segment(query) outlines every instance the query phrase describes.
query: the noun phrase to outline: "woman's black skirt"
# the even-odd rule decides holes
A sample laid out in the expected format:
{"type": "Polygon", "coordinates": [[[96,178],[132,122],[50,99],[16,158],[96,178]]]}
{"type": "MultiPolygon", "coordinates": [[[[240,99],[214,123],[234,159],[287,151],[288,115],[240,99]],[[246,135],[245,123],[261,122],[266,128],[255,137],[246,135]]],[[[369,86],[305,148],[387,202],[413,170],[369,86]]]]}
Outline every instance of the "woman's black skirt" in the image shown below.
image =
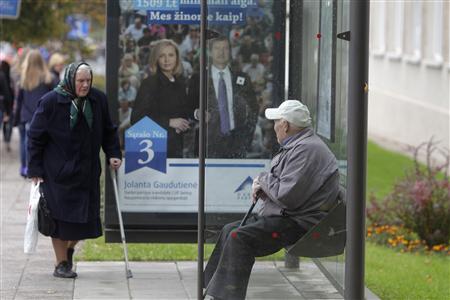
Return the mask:
{"type": "Polygon", "coordinates": [[[50,237],[64,240],[78,240],[91,239],[99,237],[102,235],[102,230],[101,219],[97,218],[87,222],[88,223],[75,223],[67,222],[55,219],[56,228],[55,233],[50,237]]]}

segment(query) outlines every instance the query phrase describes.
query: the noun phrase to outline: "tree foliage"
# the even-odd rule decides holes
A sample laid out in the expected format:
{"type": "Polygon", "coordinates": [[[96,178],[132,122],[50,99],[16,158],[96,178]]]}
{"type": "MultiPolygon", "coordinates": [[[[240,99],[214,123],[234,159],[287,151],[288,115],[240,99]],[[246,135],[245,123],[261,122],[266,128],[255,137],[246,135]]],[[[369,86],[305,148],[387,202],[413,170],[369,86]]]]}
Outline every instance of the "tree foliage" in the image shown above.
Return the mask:
{"type": "Polygon", "coordinates": [[[4,19],[0,20],[0,39],[16,44],[42,44],[49,40],[54,39],[64,40],[69,28],[65,22],[67,16],[71,14],[84,14],[89,16],[93,22],[95,22],[103,27],[105,22],[105,4],[106,0],[21,0],[20,17],[16,20],[4,19]]]}

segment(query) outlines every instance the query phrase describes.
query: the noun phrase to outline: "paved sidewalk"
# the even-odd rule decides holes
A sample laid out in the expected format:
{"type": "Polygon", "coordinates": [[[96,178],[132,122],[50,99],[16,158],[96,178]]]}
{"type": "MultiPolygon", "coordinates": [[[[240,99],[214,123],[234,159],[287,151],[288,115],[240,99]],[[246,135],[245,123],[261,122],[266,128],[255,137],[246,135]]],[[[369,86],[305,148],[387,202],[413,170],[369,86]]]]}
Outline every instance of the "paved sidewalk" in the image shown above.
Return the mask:
{"type": "MultiPolygon", "coordinates": [[[[19,176],[18,131],[13,134],[12,152],[5,152],[2,140],[0,144],[0,209],[1,213],[0,272],[0,299],[101,299],[196,299],[196,262],[131,262],[131,269],[134,275],[132,279],[126,280],[123,262],[77,262],[76,267],[79,276],[76,280],[55,278],[52,276],[54,260],[50,239],[40,235],[36,254],[29,255],[23,254],[23,239],[30,182],[19,176]]],[[[313,263],[302,263],[300,270],[286,269],[282,267],[283,263],[257,262],[251,276],[247,299],[343,299],[340,295],[313,263]]]]}
{"type": "MultiPolygon", "coordinates": [[[[134,277],[126,281],[125,275],[124,264],[120,262],[78,262],[77,269],[79,276],[75,281],[73,299],[196,299],[196,262],[131,262],[130,267],[134,277]]],[[[300,272],[285,269],[272,262],[258,262],[253,270],[246,299],[343,299],[312,263],[303,264],[300,272]]]]}

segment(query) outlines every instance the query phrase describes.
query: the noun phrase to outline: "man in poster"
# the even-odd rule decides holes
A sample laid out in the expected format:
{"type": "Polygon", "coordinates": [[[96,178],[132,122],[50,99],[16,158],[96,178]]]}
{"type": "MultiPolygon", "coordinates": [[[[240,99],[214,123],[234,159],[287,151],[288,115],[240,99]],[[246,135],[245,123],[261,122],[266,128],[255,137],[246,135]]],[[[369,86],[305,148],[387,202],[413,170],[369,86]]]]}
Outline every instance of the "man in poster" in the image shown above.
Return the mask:
{"type": "MultiPolygon", "coordinates": [[[[258,107],[255,94],[249,77],[244,73],[234,71],[230,66],[230,62],[231,54],[229,41],[224,37],[219,37],[210,41],[209,46],[209,50],[211,62],[209,71],[207,101],[207,158],[245,158],[252,141],[257,119],[258,107]]],[[[189,87],[188,98],[194,111],[194,117],[198,120],[199,90],[199,74],[195,74],[191,79],[189,87]]]]}

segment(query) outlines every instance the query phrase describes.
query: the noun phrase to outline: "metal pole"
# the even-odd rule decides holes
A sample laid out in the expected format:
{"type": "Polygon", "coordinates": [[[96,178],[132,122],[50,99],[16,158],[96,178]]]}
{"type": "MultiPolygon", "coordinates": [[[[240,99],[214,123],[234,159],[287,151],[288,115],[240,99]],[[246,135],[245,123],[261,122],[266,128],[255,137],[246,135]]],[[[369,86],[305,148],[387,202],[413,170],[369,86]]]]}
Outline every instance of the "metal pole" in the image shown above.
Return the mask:
{"type": "Polygon", "coordinates": [[[347,234],[345,272],[345,284],[344,297],[349,300],[364,299],[365,227],[365,197],[367,142],[367,122],[368,58],[369,14],[369,0],[360,0],[358,1],[350,1],[350,28],[349,63],[348,134],[347,142],[348,148],[347,225],[347,234]]]}
{"type": "Polygon", "coordinates": [[[204,277],[203,273],[204,249],[204,237],[205,215],[204,206],[205,208],[205,167],[206,145],[206,127],[205,116],[207,89],[207,79],[206,42],[207,20],[207,0],[201,0],[201,27],[200,44],[201,48],[200,57],[200,94],[199,117],[199,173],[198,218],[198,236],[197,240],[198,246],[197,287],[197,299],[202,300],[203,296],[204,277]]]}
{"type": "MultiPolygon", "coordinates": [[[[288,71],[287,76],[285,74],[285,86],[288,85],[287,90],[288,94],[286,99],[301,99],[302,77],[302,38],[303,40],[302,30],[295,30],[298,28],[302,28],[304,18],[303,13],[303,1],[289,0],[286,3],[288,11],[286,23],[289,27],[289,31],[287,33],[286,42],[287,54],[288,62],[285,66],[296,66],[294,67],[285,67],[288,71]]],[[[285,255],[284,260],[284,264],[285,268],[298,269],[300,262],[300,258],[297,256],[289,254],[286,249],[284,251],[285,255]]]]}
{"type": "Polygon", "coordinates": [[[108,0],[106,3],[107,16],[106,25],[106,33],[107,37],[106,42],[106,61],[109,62],[105,64],[106,80],[106,91],[108,98],[110,113],[111,117],[116,124],[118,121],[117,109],[119,108],[117,98],[118,100],[118,73],[120,61],[120,53],[119,44],[120,26],[119,22],[120,14],[120,9],[118,1],[108,0]]]}
{"type": "MultiPolygon", "coordinates": [[[[105,66],[106,78],[106,92],[108,99],[108,104],[111,118],[116,125],[118,122],[118,92],[119,88],[117,79],[120,61],[119,41],[120,29],[119,18],[120,20],[120,9],[119,2],[115,0],[107,0],[106,5],[107,16],[106,23],[106,62],[105,66]]],[[[116,205],[114,192],[112,182],[108,177],[111,176],[110,172],[105,172],[105,202],[104,206],[105,238],[106,242],[116,241],[119,239],[116,227],[118,220],[116,217],[116,205]]],[[[105,167],[107,164],[107,158],[105,158],[105,167]]],[[[125,220],[126,222],[126,213],[124,213],[125,220]]]]}
{"type": "Polygon", "coordinates": [[[289,59],[289,65],[296,67],[287,68],[289,71],[287,79],[288,85],[288,99],[301,99],[302,81],[302,69],[303,65],[302,58],[303,51],[302,47],[303,39],[303,31],[296,29],[302,28],[305,18],[303,15],[303,1],[290,1],[289,14],[289,51],[288,55],[289,59]]]}

